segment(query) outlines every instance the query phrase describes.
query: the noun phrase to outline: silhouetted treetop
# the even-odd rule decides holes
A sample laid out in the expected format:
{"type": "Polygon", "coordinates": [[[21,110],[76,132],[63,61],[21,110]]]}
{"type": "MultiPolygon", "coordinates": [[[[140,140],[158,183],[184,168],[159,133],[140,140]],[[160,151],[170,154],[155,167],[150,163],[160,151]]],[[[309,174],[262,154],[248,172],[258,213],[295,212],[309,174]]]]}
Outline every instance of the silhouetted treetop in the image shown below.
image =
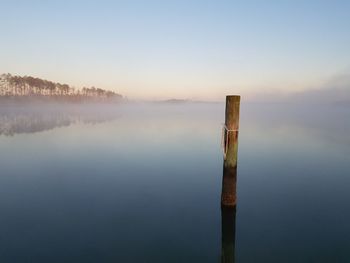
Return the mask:
{"type": "Polygon", "coordinates": [[[14,76],[8,73],[0,75],[0,96],[28,96],[32,95],[55,96],[81,96],[90,97],[109,98],[111,97],[122,98],[122,96],[112,91],[108,91],[103,89],[94,87],[88,88],[84,87],[82,90],[76,89],[66,84],[57,83],[50,81],[30,76],[14,76]]]}

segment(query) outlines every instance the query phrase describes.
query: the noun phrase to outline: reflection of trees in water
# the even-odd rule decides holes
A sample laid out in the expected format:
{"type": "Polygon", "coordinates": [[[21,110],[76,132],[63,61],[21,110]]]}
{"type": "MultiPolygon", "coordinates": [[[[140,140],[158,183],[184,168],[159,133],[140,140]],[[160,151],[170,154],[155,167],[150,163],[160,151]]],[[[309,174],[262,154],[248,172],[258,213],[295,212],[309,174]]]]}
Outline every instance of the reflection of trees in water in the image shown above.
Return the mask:
{"type": "Polygon", "coordinates": [[[66,127],[78,123],[91,124],[95,124],[111,120],[115,118],[116,116],[112,114],[106,115],[102,115],[90,113],[73,113],[63,112],[37,113],[27,113],[23,112],[19,113],[10,112],[4,113],[0,112],[0,135],[11,136],[16,134],[31,133],[39,132],[49,130],[60,127],[66,127]]]}

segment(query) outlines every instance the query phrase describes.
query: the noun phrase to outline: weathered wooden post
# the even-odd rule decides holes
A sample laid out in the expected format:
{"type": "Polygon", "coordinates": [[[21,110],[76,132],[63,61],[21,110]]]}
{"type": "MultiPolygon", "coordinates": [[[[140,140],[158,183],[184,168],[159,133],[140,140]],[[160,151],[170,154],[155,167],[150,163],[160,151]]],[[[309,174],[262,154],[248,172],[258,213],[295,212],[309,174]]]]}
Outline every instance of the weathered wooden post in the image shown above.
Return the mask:
{"type": "Polygon", "coordinates": [[[231,207],[236,207],[236,190],[237,168],[238,137],[239,123],[240,96],[227,96],[226,101],[225,122],[223,130],[223,152],[224,156],[223,173],[222,185],[221,204],[222,206],[231,207]]]}
{"type": "Polygon", "coordinates": [[[235,263],[235,232],[236,210],[236,190],[237,168],[238,138],[239,122],[240,96],[227,96],[226,99],[225,122],[223,129],[223,139],[222,137],[224,159],[223,168],[222,188],[221,201],[222,229],[222,243],[221,262],[226,263],[235,263]]]}

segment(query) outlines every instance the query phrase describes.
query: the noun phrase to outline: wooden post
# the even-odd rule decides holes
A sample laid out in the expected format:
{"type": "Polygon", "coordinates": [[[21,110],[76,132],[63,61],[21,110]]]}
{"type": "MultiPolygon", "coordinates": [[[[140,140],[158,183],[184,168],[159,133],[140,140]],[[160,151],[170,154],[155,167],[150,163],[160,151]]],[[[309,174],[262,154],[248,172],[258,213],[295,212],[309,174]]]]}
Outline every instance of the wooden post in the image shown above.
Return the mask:
{"type": "Polygon", "coordinates": [[[226,100],[225,123],[223,135],[224,160],[223,169],[222,191],[221,200],[221,206],[236,207],[236,189],[237,167],[238,138],[239,122],[240,96],[227,96],[226,100]]]}

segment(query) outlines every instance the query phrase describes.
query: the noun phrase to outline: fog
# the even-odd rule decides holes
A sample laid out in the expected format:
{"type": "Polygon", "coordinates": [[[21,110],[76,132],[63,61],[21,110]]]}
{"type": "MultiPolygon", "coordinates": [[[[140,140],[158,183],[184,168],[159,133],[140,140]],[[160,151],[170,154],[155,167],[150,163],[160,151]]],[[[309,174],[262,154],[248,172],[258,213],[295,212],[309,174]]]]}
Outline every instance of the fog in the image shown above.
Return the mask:
{"type": "MultiPolygon", "coordinates": [[[[124,120],[122,125],[130,125],[134,128],[141,129],[147,129],[147,124],[154,120],[161,121],[164,126],[176,128],[178,121],[185,121],[188,125],[204,122],[208,125],[216,125],[217,129],[221,130],[221,125],[224,121],[224,103],[196,103],[190,102],[168,103],[144,103],[128,102],[130,103],[108,104],[45,104],[25,105],[13,104],[0,106],[0,135],[9,136],[25,133],[36,133],[54,129],[67,127],[73,125],[82,125],[86,124],[97,125],[104,122],[117,121],[121,118],[124,120]]],[[[243,97],[241,103],[240,127],[242,133],[248,133],[260,131],[268,132],[285,131],[287,136],[301,135],[317,137],[342,147],[350,144],[350,139],[348,135],[350,131],[350,107],[339,107],[331,104],[319,105],[303,103],[299,104],[263,103],[256,103],[246,102],[243,97]]]]}
{"type": "Polygon", "coordinates": [[[342,75],[337,75],[327,80],[320,84],[309,87],[305,87],[305,90],[288,92],[283,92],[283,89],[274,90],[262,92],[257,92],[250,96],[247,96],[249,101],[253,102],[268,103],[293,104],[306,105],[304,106],[313,105],[329,105],[350,107],[350,74],[340,74],[342,75]]]}

